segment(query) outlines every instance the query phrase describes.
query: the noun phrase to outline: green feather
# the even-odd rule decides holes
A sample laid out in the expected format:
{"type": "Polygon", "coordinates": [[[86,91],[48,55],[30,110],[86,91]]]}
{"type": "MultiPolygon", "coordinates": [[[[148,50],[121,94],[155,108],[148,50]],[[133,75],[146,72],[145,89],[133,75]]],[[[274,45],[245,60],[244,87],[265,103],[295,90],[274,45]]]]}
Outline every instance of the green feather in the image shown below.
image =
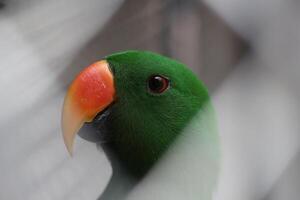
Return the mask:
{"type": "MultiPolygon", "coordinates": [[[[137,176],[144,175],[170,146],[186,127],[196,114],[204,108],[204,105],[210,105],[210,99],[206,88],[202,82],[184,64],[154,53],[139,51],[126,51],[105,57],[114,73],[116,92],[116,102],[113,104],[108,127],[111,133],[113,147],[120,159],[131,173],[137,176]],[[153,94],[149,92],[147,85],[148,78],[155,73],[169,78],[170,82],[170,88],[162,94],[153,94]]],[[[216,131],[212,131],[212,139],[216,140],[216,131]]],[[[214,123],[214,118],[210,120],[214,123]]],[[[212,127],[216,125],[213,123],[212,127]]]]}

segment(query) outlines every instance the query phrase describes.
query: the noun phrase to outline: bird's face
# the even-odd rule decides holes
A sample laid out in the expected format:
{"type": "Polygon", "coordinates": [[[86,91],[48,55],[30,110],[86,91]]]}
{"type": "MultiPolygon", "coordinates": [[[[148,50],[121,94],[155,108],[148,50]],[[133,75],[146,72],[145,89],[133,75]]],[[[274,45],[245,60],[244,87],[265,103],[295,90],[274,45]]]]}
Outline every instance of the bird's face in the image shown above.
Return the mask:
{"type": "Polygon", "coordinates": [[[84,122],[88,122],[93,121],[96,115],[101,116],[103,111],[109,108],[109,116],[105,118],[105,124],[111,139],[111,144],[113,148],[129,170],[136,174],[143,174],[152,166],[175,139],[192,118],[209,98],[206,89],[193,73],[182,64],[168,58],[150,52],[128,51],[107,56],[104,60],[94,64],[82,71],[72,83],[65,99],[63,117],[63,129],[65,142],[68,149],[71,153],[74,136],[84,122]]]}

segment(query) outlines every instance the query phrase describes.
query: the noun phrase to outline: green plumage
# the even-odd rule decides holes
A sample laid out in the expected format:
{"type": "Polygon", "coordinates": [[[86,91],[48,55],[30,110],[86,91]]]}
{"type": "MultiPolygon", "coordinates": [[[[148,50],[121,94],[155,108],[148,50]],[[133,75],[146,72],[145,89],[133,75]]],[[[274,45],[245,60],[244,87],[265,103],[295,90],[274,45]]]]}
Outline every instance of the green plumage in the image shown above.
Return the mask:
{"type": "MultiPolygon", "coordinates": [[[[135,51],[128,51],[111,55],[106,58],[114,74],[116,93],[116,101],[112,107],[108,125],[112,140],[112,145],[120,159],[131,173],[138,176],[144,175],[170,146],[194,117],[203,109],[204,105],[211,107],[208,93],[205,87],[199,79],[184,65],[178,62],[160,55],[149,52],[135,51]],[[150,76],[159,74],[169,78],[170,82],[170,88],[161,94],[154,94],[149,91],[147,83],[150,76]]],[[[212,132],[211,139],[216,140],[216,131],[212,132]]],[[[215,127],[213,116],[211,121],[215,127]]]]}

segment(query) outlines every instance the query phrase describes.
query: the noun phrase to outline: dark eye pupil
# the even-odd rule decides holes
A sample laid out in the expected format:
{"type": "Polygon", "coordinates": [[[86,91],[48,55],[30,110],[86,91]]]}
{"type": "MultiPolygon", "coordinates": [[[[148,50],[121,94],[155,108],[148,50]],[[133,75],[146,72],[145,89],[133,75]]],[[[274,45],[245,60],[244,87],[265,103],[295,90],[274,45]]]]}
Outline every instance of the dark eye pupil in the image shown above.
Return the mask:
{"type": "Polygon", "coordinates": [[[169,80],[166,78],[159,75],[154,75],[149,78],[148,85],[150,91],[154,93],[161,93],[163,92],[168,88],[169,84],[169,80]]]}

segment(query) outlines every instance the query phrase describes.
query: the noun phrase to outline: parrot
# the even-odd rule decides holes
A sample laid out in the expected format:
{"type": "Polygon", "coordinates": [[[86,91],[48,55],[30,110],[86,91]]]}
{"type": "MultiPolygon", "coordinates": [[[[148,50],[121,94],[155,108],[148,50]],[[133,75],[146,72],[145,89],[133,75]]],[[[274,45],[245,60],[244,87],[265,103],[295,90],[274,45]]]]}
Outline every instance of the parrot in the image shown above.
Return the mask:
{"type": "MultiPolygon", "coordinates": [[[[93,123],[96,128],[107,140],[102,146],[110,159],[113,171],[111,179],[99,200],[122,199],[131,195],[138,195],[139,191],[143,191],[142,185],[152,191],[149,199],[167,199],[166,195],[182,191],[182,199],[200,199],[209,200],[213,198],[213,194],[216,189],[220,165],[220,144],[215,113],[208,90],[202,81],[186,66],[178,61],[150,51],[128,50],[111,54],[83,69],[77,76],[70,85],[65,96],[62,113],[62,129],[64,142],[68,151],[72,156],[75,137],[84,124],[93,123]],[[176,181],[179,188],[169,189],[176,181]],[[118,170],[127,174],[126,178],[122,175],[118,176],[118,170]],[[118,196],[114,189],[122,191],[118,196]],[[154,190],[159,187],[163,193],[154,190]],[[180,186],[180,181],[184,183],[180,186]]],[[[140,198],[144,198],[143,193],[140,198]]]]}

